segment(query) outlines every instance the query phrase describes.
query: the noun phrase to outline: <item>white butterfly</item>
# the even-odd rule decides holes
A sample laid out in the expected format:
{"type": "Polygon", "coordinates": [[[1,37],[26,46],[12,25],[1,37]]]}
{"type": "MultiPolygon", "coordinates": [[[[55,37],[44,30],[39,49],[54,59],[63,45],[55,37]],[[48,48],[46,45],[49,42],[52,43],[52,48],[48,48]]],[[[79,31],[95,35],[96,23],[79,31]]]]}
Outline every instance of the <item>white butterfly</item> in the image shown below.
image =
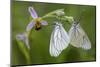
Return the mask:
{"type": "Polygon", "coordinates": [[[71,29],[69,31],[70,40],[72,40],[70,42],[72,46],[79,48],[82,48],[86,50],[91,49],[91,43],[87,35],[80,25],[79,23],[75,22],[73,22],[71,29]]]}
{"type": "Polygon", "coordinates": [[[68,45],[70,41],[70,39],[67,33],[63,27],[61,23],[56,22],[54,28],[54,29],[51,35],[50,46],[50,47],[49,51],[51,56],[55,57],[59,56],[60,53],[66,48],[67,48],[68,45]]]}

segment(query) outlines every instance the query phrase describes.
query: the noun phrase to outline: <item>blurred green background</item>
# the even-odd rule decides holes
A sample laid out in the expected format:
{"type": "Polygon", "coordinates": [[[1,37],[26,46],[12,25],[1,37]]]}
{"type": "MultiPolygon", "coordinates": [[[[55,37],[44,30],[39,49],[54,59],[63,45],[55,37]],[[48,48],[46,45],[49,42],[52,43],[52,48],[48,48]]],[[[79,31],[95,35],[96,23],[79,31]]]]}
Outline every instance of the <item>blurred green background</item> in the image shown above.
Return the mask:
{"type": "MultiPolygon", "coordinates": [[[[12,22],[11,23],[12,27],[11,28],[12,32],[11,42],[11,64],[14,65],[22,65],[33,64],[37,64],[60,63],[70,62],[87,61],[95,61],[96,59],[96,26],[96,7],[94,6],[87,6],[68,4],[61,4],[49,3],[45,3],[33,2],[13,1],[11,7],[11,17],[12,22]],[[49,53],[49,49],[50,39],[51,33],[53,29],[53,26],[42,27],[42,29],[38,31],[37,31],[33,29],[31,35],[29,39],[31,48],[29,52],[30,61],[31,62],[27,63],[27,60],[24,55],[22,50],[18,44],[15,37],[16,37],[17,34],[25,31],[26,27],[30,20],[30,13],[28,12],[28,8],[29,6],[33,6],[36,11],[40,17],[44,15],[49,12],[54,11],[54,10],[64,8],[67,16],[71,16],[79,18],[81,12],[85,9],[85,11],[82,15],[82,19],[80,20],[80,24],[87,34],[92,44],[92,48],[89,50],[87,50],[87,51],[80,48],[76,48],[70,45],[63,51],[62,52],[59,56],[55,58],[56,57],[51,57],[49,53]]],[[[70,29],[71,25],[70,26],[67,22],[63,25],[67,32],[70,29]]],[[[52,18],[48,18],[46,19],[48,23],[52,23],[57,19],[52,18]]]]}

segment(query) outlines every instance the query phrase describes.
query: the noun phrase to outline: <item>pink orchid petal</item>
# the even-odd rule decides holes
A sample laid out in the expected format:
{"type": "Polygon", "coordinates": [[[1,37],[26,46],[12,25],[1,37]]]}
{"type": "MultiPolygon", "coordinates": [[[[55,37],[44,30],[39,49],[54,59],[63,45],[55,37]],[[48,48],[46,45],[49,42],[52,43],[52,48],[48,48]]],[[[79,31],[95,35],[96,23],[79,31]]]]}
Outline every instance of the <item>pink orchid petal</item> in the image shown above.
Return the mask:
{"type": "Polygon", "coordinates": [[[27,32],[31,30],[35,25],[35,22],[33,20],[27,25],[26,30],[27,32]]]}
{"type": "Polygon", "coordinates": [[[32,18],[38,18],[38,16],[36,12],[33,7],[29,7],[28,9],[30,14],[31,14],[32,18]]]}
{"type": "Polygon", "coordinates": [[[48,25],[47,21],[41,21],[41,25],[45,25],[44,26],[48,25]]]}

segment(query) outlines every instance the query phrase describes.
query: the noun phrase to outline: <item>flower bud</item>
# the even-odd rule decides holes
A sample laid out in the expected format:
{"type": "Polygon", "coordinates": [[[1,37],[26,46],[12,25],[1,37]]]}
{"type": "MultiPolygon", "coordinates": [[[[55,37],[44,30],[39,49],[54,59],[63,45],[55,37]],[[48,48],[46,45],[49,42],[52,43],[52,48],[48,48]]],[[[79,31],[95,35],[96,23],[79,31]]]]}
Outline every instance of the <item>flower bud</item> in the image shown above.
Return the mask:
{"type": "Polygon", "coordinates": [[[58,16],[62,16],[66,13],[64,13],[64,9],[62,9],[58,11],[57,10],[55,14],[58,16]]]}

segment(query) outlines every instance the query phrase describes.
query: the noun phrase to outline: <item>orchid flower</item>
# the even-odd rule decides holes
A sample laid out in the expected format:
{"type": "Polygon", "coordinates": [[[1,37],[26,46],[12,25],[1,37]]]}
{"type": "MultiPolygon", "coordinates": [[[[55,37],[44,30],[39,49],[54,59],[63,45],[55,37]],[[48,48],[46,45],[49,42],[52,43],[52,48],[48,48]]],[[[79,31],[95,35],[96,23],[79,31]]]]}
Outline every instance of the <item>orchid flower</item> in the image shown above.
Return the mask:
{"type": "Polygon", "coordinates": [[[32,21],[27,25],[26,30],[24,33],[17,34],[16,37],[17,40],[20,40],[24,42],[28,48],[30,48],[29,44],[29,40],[28,39],[29,33],[34,26],[35,26],[35,29],[38,30],[41,28],[41,25],[48,25],[48,23],[47,22],[43,20],[39,17],[38,16],[35,10],[33,9],[35,8],[29,7],[28,9],[30,14],[33,19],[34,20],[30,20],[32,21]]]}
{"type": "Polygon", "coordinates": [[[27,25],[26,30],[28,33],[34,26],[35,28],[35,30],[39,30],[41,27],[42,26],[48,25],[48,23],[46,21],[42,20],[42,18],[38,16],[38,15],[34,9],[33,7],[29,7],[28,10],[30,14],[33,19],[34,20],[30,20],[32,21],[27,25]]]}
{"type": "Polygon", "coordinates": [[[22,33],[21,33],[17,35],[16,34],[16,39],[19,40],[23,41],[26,45],[29,49],[30,48],[28,38],[28,36],[26,32],[22,33]]]}

